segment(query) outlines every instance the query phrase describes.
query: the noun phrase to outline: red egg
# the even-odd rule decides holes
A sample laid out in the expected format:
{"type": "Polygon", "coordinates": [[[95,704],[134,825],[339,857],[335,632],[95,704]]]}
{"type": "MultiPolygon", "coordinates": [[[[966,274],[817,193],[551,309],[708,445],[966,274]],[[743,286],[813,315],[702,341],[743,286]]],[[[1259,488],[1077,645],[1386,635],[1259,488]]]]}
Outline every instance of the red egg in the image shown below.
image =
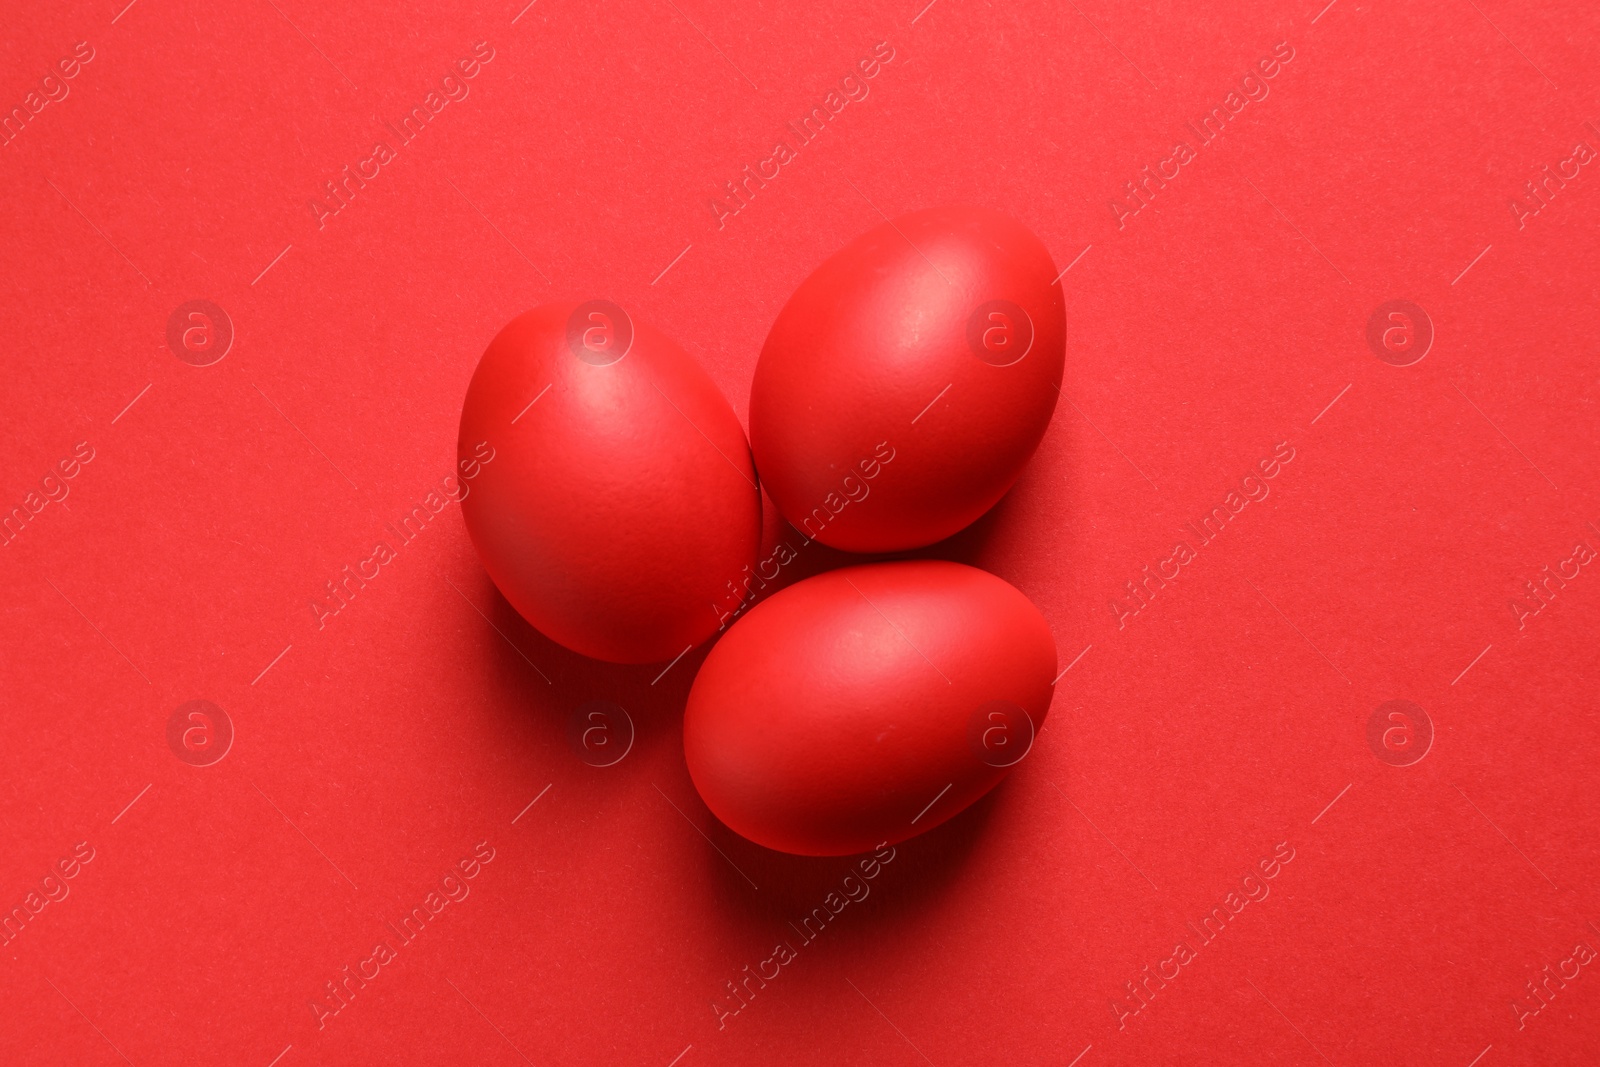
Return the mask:
{"type": "Polygon", "coordinates": [[[900,561],[839,569],[810,578],[776,593],[734,624],[707,656],[691,689],[684,720],[685,755],[692,779],[710,811],[736,832],[771,849],[806,855],[847,855],[911,837],[951,818],[994,787],[1027,752],[1050,704],[1057,652],[1047,622],[1021,591],[985,571],[946,561],[900,561]]]}
{"type": "Polygon", "coordinates": [[[464,476],[475,467],[462,507],[469,533],[492,580],[521,615],[548,637],[583,655],[614,662],[641,663],[673,659],[717,630],[728,586],[755,557],[760,533],[760,499],[746,439],[737,417],[711,379],[676,342],[607,301],[545,305],[515,318],[491,341],[473,376],[464,404],[457,447],[464,476]],[[493,461],[479,464],[481,441],[493,450],[493,461]]]}
{"type": "Polygon", "coordinates": [[[992,210],[952,206],[916,212],[870,230],[822,264],[793,294],[772,326],[755,371],[750,406],[751,443],[763,483],[784,517],[805,535],[837,548],[865,552],[892,551],[927,545],[954,534],[990,509],[1011,486],[1043,437],[1059,395],[1066,341],[1063,301],[1052,257],[1025,226],[992,210]]]}

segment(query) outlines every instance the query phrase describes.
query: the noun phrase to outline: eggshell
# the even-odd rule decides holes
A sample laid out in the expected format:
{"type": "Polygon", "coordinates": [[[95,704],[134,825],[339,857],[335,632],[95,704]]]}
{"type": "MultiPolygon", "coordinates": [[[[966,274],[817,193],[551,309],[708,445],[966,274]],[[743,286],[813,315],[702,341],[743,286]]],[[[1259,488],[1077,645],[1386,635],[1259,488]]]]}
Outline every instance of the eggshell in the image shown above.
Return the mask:
{"type": "Polygon", "coordinates": [[[1057,653],[1047,621],[1019,590],[985,571],[952,562],[919,560],[871,564],[822,573],[774,594],[733,625],[707,656],[691,689],[684,720],[685,754],[691,777],[709,809],[731,829],[768,848],[805,855],[846,855],[902,840],[946,821],[993,788],[1026,753],[1050,706],[1057,653]]]}
{"type": "Polygon", "coordinates": [[[1000,213],[980,208],[951,206],[912,213],[868,231],[821,265],[797,289],[771,327],[754,375],[750,408],[751,442],[763,484],[785,518],[803,533],[833,547],[860,552],[892,551],[927,545],[956,533],[990,509],[1011,486],[1044,435],[1059,395],[1066,329],[1062,296],[1051,254],[1027,228],[1000,213]]]}
{"type": "Polygon", "coordinates": [[[745,436],[735,414],[710,378],[676,342],[607,301],[545,305],[515,318],[490,342],[471,381],[464,404],[457,447],[468,494],[461,503],[468,530],[489,575],[517,611],[546,636],[575,651],[604,661],[635,663],[669,660],[710,636],[721,622],[716,605],[727,596],[727,584],[755,559],[760,532],[760,496],[745,436]],[[465,478],[484,440],[494,452],[492,462],[476,464],[477,477],[465,478]]]}

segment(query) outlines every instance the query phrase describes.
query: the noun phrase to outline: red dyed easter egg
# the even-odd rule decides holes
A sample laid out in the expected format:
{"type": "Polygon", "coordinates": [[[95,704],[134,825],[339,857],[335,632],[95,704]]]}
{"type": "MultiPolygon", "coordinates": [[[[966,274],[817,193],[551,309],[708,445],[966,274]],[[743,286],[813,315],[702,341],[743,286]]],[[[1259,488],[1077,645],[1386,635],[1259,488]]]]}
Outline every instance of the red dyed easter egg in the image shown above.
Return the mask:
{"type": "Polygon", "coordinates": [[[823,263],[798,287],[773,324],[755,370],[750,405],[751,443],[764,485],[785,518],[803,533],[833,547],[862,552],[895,551],[934,543],[966,527],[994,505],[1013,483],[1045,434],[1059,394],[1064,359],[1065,317],[1056,269],[1048,250],[1025,226],[987,209],[952,206],[915,212],[870,230],[823,263]]]}
{"type": "Polygon", "coordinates": [[[734,624],[707,656],[691,689],[684,720],[685,755],[692,779],[710,810],[736,833],[775,850],[807,855],[846,855],[908,838],[950,819],[995,786],[1028,751],[1050,703],[1057,653],[1048,623],[1025,595],[1002,579],[973,567],[945,561],[899,561],[839,569],[804,580],[771,596],[734,624]]]}
{"type": "Polygon", "coordinates": [[[715,632],[727,587],[755,558],[760,532],[760,497],[745,435],[732,409],[709,377],[676,342],[608,301],[543,305],[514,319],[491,341],[474,374],[464,403],[457,446],[464,471],[486,441],[494,456],[469,483],[462,507],[468,530],[489,575],[518,613],[551,639],[589,657],[627,664],[670,660],[715,632]]]}

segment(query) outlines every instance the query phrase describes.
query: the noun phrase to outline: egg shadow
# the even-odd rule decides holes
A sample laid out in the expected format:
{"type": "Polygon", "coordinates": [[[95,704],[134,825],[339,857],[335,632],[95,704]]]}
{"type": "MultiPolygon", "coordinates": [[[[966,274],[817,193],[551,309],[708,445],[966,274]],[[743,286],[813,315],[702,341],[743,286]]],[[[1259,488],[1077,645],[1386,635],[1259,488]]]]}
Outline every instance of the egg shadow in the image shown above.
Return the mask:
{"type": "Polygon", "coordinates": [[[777,545],[785,545],[793,552],[793,560],[780,566],[774,576],[754,582],[748,602],[740,609],[740,615],[782,590],[819,574],[860,565],[918,559],[942,559],[981,567],[992,546],[1003,534],[1012,495],[1009,491],[997,504],[972,524],[945,540],[920,548],[895,552],[860,553],[834,548],[809,537],[786,520],[778,519],[775,532],[770,532],[763,541],[761,559],[770,559],[777,545]]]}
{"type": "Polygon", "coordinates": [[[940,826],[896,844],[888,862],[875,862],[873,851],[847,856],[809,857],[775,851],[749,841],[719,822],[695,800],[708,828],[706,834],[715,849],[705,849],[703,872],[729,927],[759,944],[773,937],[795,941],[800,923],[818,909],[829,915],[827,900],[832,894],[835,907],[850,893],[843,881],[848,877],[868,887],[870,923],[854,917],[850,925],[870,937],[874,929],[915,916],[933,906],[968,871],[970,857],[988,835],[988,827],[996,810],[996,799],[1006,786],[1004,782],[940,826]]]}
{"type": "Polygon", "coordinates": [[[689,687],[710,645],[693,648],[675,662],[638,665],[616,664],[589,658],[558,644],[524,620],[472,558],[473,573],[451,584],[484,616],[478,622],[487,632],[475,651],[474,673],[486,683],[491,694],[482,711],[489,727],[503,737],[515,759],[530,767],[568,762],[577,773],[596,768],[597,774],[575,773],[568,784],[596,794],[616,792],[617,784],[638,774],[651,762],[640,757],[666,746],[678,749],[677,762],[681,765],[681,715],[689,687]],[[603,717],[591,721],[588,713],[597,708],[603,717]]]}
{"type": "Polygon", "coordinates": [[[949,560],[988,570],[992,569],[987,562],[992,559],[1000,542],[1015,535],[1015,524],[1021,509],[1019,501],[1023,494],[1018,492],[1021,481],[1017,482],[997,503],[971,524],[949,537],[932,545],[903,554],[900,558],[949,560]]]}
{"type": "MultiPolygon", "coordinates": [[[[502,698],[491,702],[494,729],[504,730],[518,760],[530,766],[554,758],[576,765],[562,788],[575,788],[597,799],[637,787],[637,776],[648,775],[706,841],[689,840],[685,847],[699,851],[709,906],[718,910],[730,929],[760,941],[794,935],[790,927],[845,893],[842,882],[850,874],[862,881],[861,863],[874,855],[808,857],[778,852],[751,842],[724,825],[704,805],[689,778],[682,754],[682,716],[693,680],[720,633],[671,664],[626,665],[604,662],[573,652],[543,634],[520,616],[472,555],[470,576],[457,582],[460,592],[479,608],[494,633],[486,636],[479,668],[502,698]],[[573,739],[574,716],[592,700],[616,703],[630,715],[633,747],[625,759],[590,776],[578,763],[583,757],[573,739]]],[[[868,936],[880,926],[912,918],[931,907],[968,872],[970,857],[984,840],[1007,781],[1002,782],[948,821],[893,846],[894,857],[871,883],[870,901],[850,923],[868,936]]],[[[740,615],[786,587],[819,574],[856,565],[907,559],[948,559],[980,567],[1002,527],[1013,496],[1009,491],[993,509],[953,537],[924,548],[897,553],[859,554],[832,548],[809,538],[777,516],[763,532],[762,558],[783,541],[795,548],[795,559],[755,590],[740,615]]]]}
{"type": "MultiPolygon", "coordinates": [[[[702,803],[684,769],[682,793],[693,796],[689,816],[701,826],[714,848],[705,850],[704,872],[728,921],[762,938],[781,932],[822,905],[828,894],[841,894],[841,880],[872,855],[820,857],[799,856],[771,850],[747,840],[720,822],[702,803]]],[[[991,510],[950,538],[918,549],[889,553],[855,553],[833,548],[811,538],[780,517],[767,499],[769,521],[762,540],[762,558],[769,558],[775,545],[788,544],[794,551],[793,559],[755,587],[742,615],[784,589],[822,573],[859,565],[915,559],[947,559],[981,568],[997,542],[1010,535],[1015,493],[1009,491],[991,510]]],[[[913,914],[934,902],[965,873],[970,856],[982,841],[1008,781],[1004,781],[948,821],[895,845],[893,915],[913,914]]],[[[703,659],[712,642],[695,652],[703,659]]]]}
{"type": "MultiPolygon", "coordinates": [[[[705,840],[684,830],[684,851],[701,854],[698,866],[708,908],[721,916],[728,931],[759,944],[774,938],[803,939],[793,928],[833,898],[835,905],[847,895],[842,880],[852,875],[872,890],[850,923],[869,938],[880,916],[902,918],[930,907],[967,868],[967,859],[984,837],[1004,782],[951,819],[895,846],[892,861],[878,864],[876,878],[864,879],[860,863],[873,855],[806,857],[774,851],[744,838],[720,822],[701,800],[683,763],[681,719],[690,684],[714,641],[694,649],[662,676],[665,664],[637,666],[612,664],[584,657],[555,643],[524,620],[482,571],[458,586],[479,606],[496,632],[482,646],[482,661],[475,667],[501,696],[489,702],[492,728],[504,732],[519,763],[531,766],[557,759],[575,764],[562,787],[597,800],[640,788],[639,776],[647,776],[677,810],[705,840]],[[592,699],[620,704],[633,718],[635,749],[613,766],[586,773],[571,733],[574,713],[592,699]]],[[[858,558],[819,545],[813,564],[817,573],[853,563],[858,558]]]]}

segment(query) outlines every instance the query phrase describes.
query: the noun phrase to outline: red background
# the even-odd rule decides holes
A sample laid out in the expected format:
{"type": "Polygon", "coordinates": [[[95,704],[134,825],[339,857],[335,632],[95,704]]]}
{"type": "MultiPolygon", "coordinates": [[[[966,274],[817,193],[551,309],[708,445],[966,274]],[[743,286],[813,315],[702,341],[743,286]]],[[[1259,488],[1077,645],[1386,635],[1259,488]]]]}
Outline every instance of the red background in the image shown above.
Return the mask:
{"type": "Polygon", "coordinates": [[[1586,568],[1520,629],[1509,601],[1596,532],[1597,178],[1587,166],[1520,228],[1508,201],[1594,134],[1598,13],[1592,5],[1501,0],[1303,3],[724,5],[688,0],[407,10],[286,0],[110,2],[9,10],[0,103],[16,105],[79,40],[95,57],[1,152],[4,357],[0,506],[16,507],[80,440],[96,457],[0,551],[4,782],[0,792],[0,907],[16,907],[79,841],[95,858],[0,951],[0,1062],[83,1064],[935,1063],[1552,1064],[1600,1058],[1600,978],[1585,967],[1534,1016],[1526,981],[1599,939],[1594,769],[1600,577],[1586,568]],[[742,418],[759,343],[787,294],[828,253],[887,216],[953,200],[1002,208],[1034,228],[1067,271],[1067,401],[1013,493],[977,526],[930,553],[986,566],[1027,592],[1053,625],[1066,673],[1034,753],[989,799],[897,852],[871,889],[720,1029],[712,1001],[839,884],[849,863],[772,855],[720,828],[684,771],[678,717],[702,649],[671,669],[604,667],[568,654],[519,622],[483,576],[454,505],[321,630],[307,604],[450,471],[460,399],[483,345],[512,314],[549,299],[607,296],[674,335],[711,371],[742,418]],[[883,40],[896,51],[870,88],[721,230],[707,201],[883,40]],[[1123,627],[1107,603],[1284,440],[1296,457],[1183,573],[1123,627]],[[424,933],[321,1028],[309,1003],[482,840],[496,856],[424,933]],[[320,228],[308,203],[481,40],[495,57],[396,159],[320,228]],[[1111,201],[1282,41],[1295,58],[1146,208],[1119,225],[1111,201]],[[1112,1003],[1281,841],[1295,851],[1269,887],[1120,1030],[1112,1003]],[[639,736],[621,764],[588,767],[565,739],[571,710],[593,698],[627,707],[639,736]],[[1424,307],[1438,335],[1422,362],[1395,368],[1366,345],[1368,314],[1397,297],[1424,307]],[[168,316],[198,297],[222,306],[237,334],[223,361],[195,368],[167,348],[168,316]],[[224,708],[237,734],[221,763],[191,767],[167,746],[168,716],[193,698],[224,708]],[[1390,767],[1367,744],[1368,717],[1391,698],[1418,703],[1437,733],[1421,763],[1390,767]]]}

